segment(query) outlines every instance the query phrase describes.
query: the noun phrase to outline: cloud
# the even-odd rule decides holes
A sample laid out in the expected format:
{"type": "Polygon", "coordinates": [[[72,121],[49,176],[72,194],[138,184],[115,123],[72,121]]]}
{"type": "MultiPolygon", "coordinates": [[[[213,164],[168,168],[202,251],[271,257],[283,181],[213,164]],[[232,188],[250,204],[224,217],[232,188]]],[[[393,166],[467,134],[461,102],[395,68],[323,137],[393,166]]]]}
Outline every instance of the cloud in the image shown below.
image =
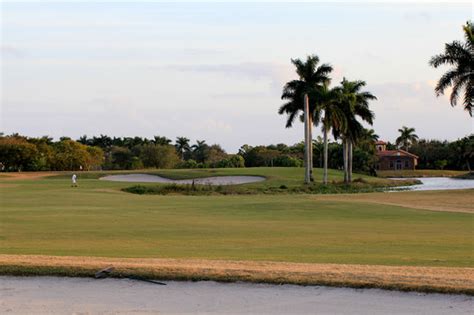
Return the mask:
{"type": "Polygon", "coordinates": [[[211,73],[244,78],[252,80],[269,80],[271,88],[280,91],[285,82],[291,79],[294,75],[292,72],[290,65],[285,65],[273,63],[268,63],[246,62],[248,63],[224,64],[209,64],[187,65],[173,65],[165,66],[166,69],[174,70],[180,72],[211,73]]]}
{"type": "Polygon", "coordinates": [[[376,85],[372,85],[368,88],[373,94],[377,96],[378,100],[371,105],[376,115],[375,124],[374,126],[377,133],[386,140],[394,140],[397,135],[397,129],[404,125],[411,127],[415,127],[418,135],[423,138],[454,139],[464,136],[472,132],[473,125],[473,121],[460,105],[454,108],[451,107],[448,99],[449,95],[441,97],[436,97],[433,86],[435,82],[431,81],[417,81],[413,82],[405,83],[394,82],[376,85]]]}
{"type": "Polygon", "coordinates": [[[3,57],[10,57],[21,58],[25,56],[25,55],[24,51],[14,46],[10,45],[0,45],[0,53],[2,56],[3,57]]]}
{"type": "Polygon", "coordinates": [[[209,118],[197,124],[194,129],[198,131],[220,132],[225,132],[227,133],[232,131],[232,126],[228,123],[221,120],[217,120],[215,119],[209,118]]]}
{"type": "Polygon", "coordinates": [[[407,21],[416,21],[429,22],[433,19],[432,15],[425,11],[414,11],[416,12],[408,11],[410,12],[406,12],[403,16],[403,19],[407,21]]]}

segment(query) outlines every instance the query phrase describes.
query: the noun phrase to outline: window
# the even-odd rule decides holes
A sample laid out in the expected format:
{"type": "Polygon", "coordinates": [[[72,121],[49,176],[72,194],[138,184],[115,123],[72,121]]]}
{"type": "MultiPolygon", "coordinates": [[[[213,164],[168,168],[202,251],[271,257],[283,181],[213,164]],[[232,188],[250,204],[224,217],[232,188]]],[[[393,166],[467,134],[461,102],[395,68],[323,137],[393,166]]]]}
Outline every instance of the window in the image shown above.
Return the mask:
{"type": "Polygon", "coordinates": [[[408,168],[409,166],[409,161],[407,160],[405,160],[405,168],[408,168]]]}

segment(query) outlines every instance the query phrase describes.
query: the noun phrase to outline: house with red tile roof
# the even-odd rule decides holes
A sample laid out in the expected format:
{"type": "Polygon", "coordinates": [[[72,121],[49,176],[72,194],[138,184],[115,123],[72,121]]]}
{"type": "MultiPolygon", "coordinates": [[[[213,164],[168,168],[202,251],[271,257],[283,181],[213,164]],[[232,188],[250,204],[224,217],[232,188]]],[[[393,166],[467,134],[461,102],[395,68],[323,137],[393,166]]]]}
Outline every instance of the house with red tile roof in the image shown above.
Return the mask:
{"type": "Polygon", "coordinates": [[[404,150],[399,149],[393,150],[387,150],[386,147],[387,143],[383,141],[376,141],[377,158],[378,157],[376,165],[376,170],[390,170],[394,171],[399,170],[415,170],[419,157],[404,150]]]}

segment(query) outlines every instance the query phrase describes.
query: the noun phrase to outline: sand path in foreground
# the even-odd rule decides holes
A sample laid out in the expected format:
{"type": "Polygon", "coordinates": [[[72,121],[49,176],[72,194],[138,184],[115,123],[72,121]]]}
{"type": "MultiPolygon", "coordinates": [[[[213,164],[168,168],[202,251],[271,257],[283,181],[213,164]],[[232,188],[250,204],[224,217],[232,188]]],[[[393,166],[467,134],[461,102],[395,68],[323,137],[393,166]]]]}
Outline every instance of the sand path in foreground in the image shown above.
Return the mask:
{"type": "Polygon", "coordinates": [[[175,281],[167,281],[165,286],[124,279],[103,279],[56,277],[18,277],[0,276],[1,314],[189,314],[269,314],[273,315],[300,314],[329,314],[350,315],[383,314],[397,315],[416,314],[444,315],[446,314],[471,315],[474,308],[474,298],[465,295],[427,294],[368,289],[335,288],[320,286],[306,286],[235,283],[218,283],[210,281],[191,282],[175,281]]]}
{"type": "Polygon", "coordinates": [[[27,270],[22,274],[34,274],[35,270],[46,270],[42,274],[54,274],[65,275],[69,274],[93,275],[97,270],[111,266],[116,267],[116,273],[124,274],[128,273],[162,279],[191,280],[241,281],[256,282],[348,286],[359,287],[372,287],[408,290],[467,293],[474,294],[474,268],[395,266],[341,264],[323,264],[247,261],[205,260],[197,259],[120,258],[86,257],[29,255],[0,255],[0,272],[9,274],[8,270],[27,270]],[[64,272],[49,272],[56,269],[64,272]]]}

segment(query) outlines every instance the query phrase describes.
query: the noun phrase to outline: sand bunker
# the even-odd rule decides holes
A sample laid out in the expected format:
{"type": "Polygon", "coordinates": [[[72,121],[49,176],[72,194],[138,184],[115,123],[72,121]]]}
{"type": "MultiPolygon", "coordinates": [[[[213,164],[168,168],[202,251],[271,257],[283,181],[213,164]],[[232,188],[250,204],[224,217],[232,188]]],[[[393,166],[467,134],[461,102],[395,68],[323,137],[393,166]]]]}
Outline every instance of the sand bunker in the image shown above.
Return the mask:
{"type": "Polygon", "coordinates": [[[192,179],[176,180],[165,178],[157,175],[143,174],[126,174],[122,175],[111,175],[100,178],[102,180],[125,182],[158,183],[190,184],[194,183],[201,185],[234,185],[251,183],[258,182],[265,180],[265,177],[255,176],[220,176],[201,178],[192,179]]]}
{"type": "Polygon", "coordinates": [[[33,277],[0,277],[0,290],[2,298],[0,305],[0,313],[9,314],[195,314],[334,314],[472,314],[474,298],[463,295],[426,294],[372,290],[284,285],[271,285],[236,283],[196,282],[181,282],[167,281],[167,286],[158,286],[147,283],[122,279],[109,279],[99,280],[82,278],[33,277]]]}

